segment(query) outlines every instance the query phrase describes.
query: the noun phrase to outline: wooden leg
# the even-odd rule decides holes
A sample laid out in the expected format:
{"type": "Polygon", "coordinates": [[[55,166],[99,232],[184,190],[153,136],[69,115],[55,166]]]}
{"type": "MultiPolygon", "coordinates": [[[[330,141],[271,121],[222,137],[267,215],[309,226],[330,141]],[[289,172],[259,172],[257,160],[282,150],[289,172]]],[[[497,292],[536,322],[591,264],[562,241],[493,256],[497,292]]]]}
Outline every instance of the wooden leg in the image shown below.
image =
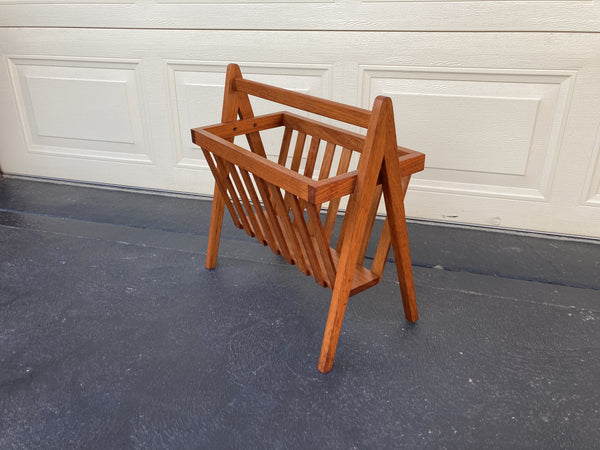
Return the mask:
{"type": "Polygon", "coordinates": [[[406,229],[406,223],[403,221],[396,226],[401,230],[393,230],[391,234],[397,273],[400,287],[405,315],[406,319],[412,322],[418,321],[418,315],[411,260],[408,242],[408,237],[406,229]]]}
{"type": "Polygon", "coordinates": [[[387,171],[387,167],[383,175],[383,188],[390,231],[390,236],[394,253],[395,263],[402,296],[403,305],[406,319],[412,322],[417,322],[418,316],[410,252],[403,199],[404,195],[394,195],[392,186],[401,186],[401,182],[397,174],[392,171],[387,171]]]}
{"type": "Polygon", "coordinates": [[[343,321],[350,293],[365,230],[368,224],[368,212],[371,206],[371,202],[375,189],[373,182],[368,192],[361,192],[361,199],[356,195],[351,199],[346,214],[352,219],[348,221],[347,234],[347,241],[342,247],[325,330],[318,367],[319,372],[328,373],[332,368],[343,321]],[[361,204],[365,207],[360,208],[361,204]]]}
{"type": "Polygon", "coordinates": [[[206,264],[206,269],[213,269],[216,265],[218,250],[220,241],[220,237],[224,213],[225,201],[219,189],[215,186],[214,194],[209,232],[207,251],[206,264]]]}
{"type": "Polygon", "coordinates": [[[340,254],[339,264],[325,331],[318,368],[321,373],[328,373],[332,367],[343,320],[357,264],[361,251],[363,240],[368,238],[366,232],[369,220],[369,212],[372,208],[373,198],[376,192],[377,181],[380,175],[386,148],[390,148],[397,162],[396,140],[391,99],[379,96],[375,101],[366,140],[358,165],[358,175],[356,183],[356,190],[351,196],[344,221],[347,226],[340,254]]]}
{"type": "Polygon", "coordinates": [[[336,283],[332,297],[327,321],[318,366],[318,370],[324,374],[328,372],[332,369],[337,346],[344,316],[349,296],[349,289],[343,291],[339,288],[341,284],[347,283],[336,283]]]}

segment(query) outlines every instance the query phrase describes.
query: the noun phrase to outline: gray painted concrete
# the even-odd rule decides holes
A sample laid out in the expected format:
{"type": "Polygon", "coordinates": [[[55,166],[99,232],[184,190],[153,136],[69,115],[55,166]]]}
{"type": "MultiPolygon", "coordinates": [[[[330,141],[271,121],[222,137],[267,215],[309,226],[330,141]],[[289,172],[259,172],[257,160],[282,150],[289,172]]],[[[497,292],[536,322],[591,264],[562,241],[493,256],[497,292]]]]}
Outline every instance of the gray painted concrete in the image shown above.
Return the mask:
{"type": "Polygon", "coordinates": [[[0,178],[0,448],[573,448],[598,448],[600,433],[600,244],[577,242],[419,224],[409,225],[420,318],[415,325],[404,321],[393,265],[389,265],[382,283],[350,299],[334,368],[327,376],[315,370],[330,294],[227,222],[217,269],[208,272],[202,266],[211,204],[202,201],[0,178]]]}

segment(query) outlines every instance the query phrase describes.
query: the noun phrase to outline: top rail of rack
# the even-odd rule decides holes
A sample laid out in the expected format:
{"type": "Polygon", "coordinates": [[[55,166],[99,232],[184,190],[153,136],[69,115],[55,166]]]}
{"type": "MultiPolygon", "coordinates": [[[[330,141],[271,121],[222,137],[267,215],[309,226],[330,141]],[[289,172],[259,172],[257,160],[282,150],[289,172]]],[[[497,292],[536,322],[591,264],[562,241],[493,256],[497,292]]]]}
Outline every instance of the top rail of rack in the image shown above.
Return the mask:
{"type": "Polygon", "coordinates": [[[354,125],[364,128],[368,128],[372,113],[372,111],[361,108],[317,97],[302,93],[281,88],[242,78],[235,78],[235,90],[241,92],[305,111],[354,125]]]}

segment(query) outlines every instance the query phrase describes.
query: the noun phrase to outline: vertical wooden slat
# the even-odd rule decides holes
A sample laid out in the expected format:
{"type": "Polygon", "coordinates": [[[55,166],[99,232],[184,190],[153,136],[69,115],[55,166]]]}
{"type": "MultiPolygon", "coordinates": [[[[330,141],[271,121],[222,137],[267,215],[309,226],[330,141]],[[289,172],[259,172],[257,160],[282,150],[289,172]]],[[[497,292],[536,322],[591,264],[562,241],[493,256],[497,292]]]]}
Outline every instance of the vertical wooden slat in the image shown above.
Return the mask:
{"type": "Polygon", "coordinates": [[[288,127],[285,127],[279,154],[278,159],[278,164],[285,167],[286,165],[288,155],[292,136],[293,131],[294,130],[288,127]]]}
{"type": "Polygon", "coordinates": [[[243,229],[244,229],[249,236],[254,237],[251,227],[247,219],[243,208],[239,201],[237,193],[232,184],[229,178],[225,161],[219,157],[214,154],[215,161],[217,162],[217,166],[221,173],[222,177],[222,181],[226,189],[229,193],[229,196],[238,214],[239,219],[243,229]]]}
{"type": "Polygon", "coordinates": [[[251,227],[251,230],[255,236],[262,244],[267,244],[262,234],[261,229],[256,218],[250,201],[246,192],[246,186],[242,182],[238,174],[237,169],[233,164],[226,160],[226,165],[232,180],[237,189],[238,194],[243,204],[247,218],[251,227]]]}
{"type": "MultiPolygon", "coordinates": [[[[312,178],[316,163],[320,144],[321,140],[319,138],[312,136],[310,145],[304,170],[304,175],[307,177],[312,178]]],[[[307,203],[300,199],[300,204],[304,209],[307,205],[307,203]]]]}
{"type": "Polygon", "coordinates": [[[300,167],[302,156],[306,138],[306,134],[298,131],[297,138],[295,148],[291,164],[290,169],[298,173],[300,167]]]}
{"type": "Polygon", "coordinates": [[[309,218],[308,225],[317,245],[317,248],[320,254],[323,265],[326,284],[330,287],[333,288],[335,282],[336,272],[335,265],[333,261],[330,248],[320,220],[319,210],[315,205],[307,204],[307,210],[309,218]]]}
{"type": "MultiPolygon", "coordinates": [[[[321,180],[328,178],[330,173],[333,161],[335,154],[336,144],[328,142],[326,146],[323,158],[321,167],[319,173],[318,179],[321,180]]],[[[319,212],[321,209],[322,205],[320,203],[316,205],[319,212]]]]}
{"type": "MultiPolygon", "coordinates": [[[[302,132],[298,132],[296,138],[296,142],[293,155],[291,164],[290,169],[296,172],[299,172],[301,162],[305,144],[306,138],[306,134],[302,132]]],[[[287,213],[289,213],[289,205],[288,205],[290,194],[286,192],[284,199],[284,204],[286,208],[287,213]]]]}
{"type": "Polygon", "coordinates": [[[293,224],[297,232],[301,239],[300,242],[307,256],[307,268],[319,285],[325,286],[325,282],[323,276],[315,250],[312,239],[304,219],[303,209],[295,196],[290,195],[288,205],[291,209],[294,217],[293,224]]]}
{"type": "Polygon", "coordinates": [[[319,145],[321,140],[313,136],[311,142],[304,171],[304,175],[310,178],[312,178],[317,158],[318,154],[319,145]]]}
{"type": "MultiPolygon", "coordinates": [[[[340,199],[336,199],[331,201],[329,205],[324,227],[326,235],[329,242],[331,239],[340,203],[340,199]]],[[[344,147],[340,158],[337,171],[337,176],[347,172],[351,159],[352,155],[352,151],[344,147]]],[[[340,238],[338,238],[338,243],[340,242],[340,238]]]]}
{"type": "Polygon", "coordinates": [[[327,178],[329,175],[332,165],[335,154],[336,145],[332,143],[328,142],[325,151],[322,163],[320,170],[318,179],[321,180],[327,178]]]}
{"type": "Polygon", "coordinates": [[[227,189],[225,184],[221,173],[217,167],[211,153],[204,149],[202,149],[206,160],[213,175],[215,179],[215,184],[222,196],[225,205],[229,211],[233,221],[236,227],[242,228],[242,224],[240,222],[236,212],[227,194],[227,189]]]}

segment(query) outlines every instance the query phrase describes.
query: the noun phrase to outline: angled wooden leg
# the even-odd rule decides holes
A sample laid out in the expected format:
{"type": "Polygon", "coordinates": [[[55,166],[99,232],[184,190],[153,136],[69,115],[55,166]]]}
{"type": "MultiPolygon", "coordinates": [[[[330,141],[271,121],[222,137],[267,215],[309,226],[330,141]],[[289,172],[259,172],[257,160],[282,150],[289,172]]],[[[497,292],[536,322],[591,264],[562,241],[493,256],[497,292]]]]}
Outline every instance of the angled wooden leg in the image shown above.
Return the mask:
{"type": "Polygon", "coordinates": [[[348,213],[353,215],[359,219],[351,222],[348,227],[348,241],[342,247],[327,320],[317,369],[324,374],[332,369],[335,355],[343,321],[351,289],[360,249],[361,242],[353,237],[363,234],[367,224],[366,214],[356,214],[359,210],[359,203],[355,197],[349,206],[348,213]]]}
{"type": "MultiPolygon", "coordinates": [[[[347,304],[349,296],[350,288],[341,288],[347,284],[347,280],[338,278],[340,282],[337,282],[333,292],[326,326],[318,366],[318,370],[323,373],[327,373],[332,369],[335,355],[347,304]]],[[[350,279],[350,286],[353,280],[350,279]]]]}
{"type": "Polygon", "coordinates": [[[207,269],[213,269],[216,265],[218,250],[220,241],[220,237],[224,213],[225,201],[219,189],[215,186],[212,208],[207,250],[206,264],[205,265],[207,269]]]}
{"type": "Polygon", "coordinates": [[[390,169],[386,164],[382,172],[382,181],[388,221],[390,229],[390,235],[398,278],[401,291],[404,310],[406,319],[412,322],[418,321],[418,316],[412,268],[403,200],[404,195],[397,195],[399,189],[403,189],[401,180],[398,172],[390,169]],[[396,195],[392,194],[396,190],[396,195]]]}
{"type": "Polygon", "coordinates": [[[326,325],[318,366],[318,370],[323,373],[329,372],[332,368],[343,321],[348,300],[351,291],[353,280],[365,233],[369,221],[368,214],[375,189],[376,173],[363,177],[367,182],[363,184],[363,188],[353,195],[348,206],[346,221],[347,225],[346,236],[341,246],[341,252],[326,325]]]}
{"type": "Polygon", "coordinates": [[[358,178],[356,184],[357,188],[350,200],[344,221],[347,227],[342,245],[336,278],[331,301],[319,362],[318,369],[323,373],[329,372],[332,367],[343,320],[358,260],[361,253],[362,245],[369,224],[369,212],[372,208],[373,199],[386,148],[390,147],[395,151],[396,147],[395,132],[391,99],[382,97],[377,97],[374,103],[373,111],[365,143],[358,166],[358,178]]]}
{"type": "MultiPolygon", "coordinates": [[[[225,199],[222,194],[217,185],[215,184],[209,232],[206,261],[205,265],[207,269],[213,269],[216,265],[225,205],[225,199]]],[[[222,111],[222,123],[236,120],[238,115],[239,101],[239,95],[235,89],[235,77],[241,77],[241,72],[238,66],[234,64],[229,64],[227,70],[222,111]]],[[[228,139],[233,142],[233,138],[228,139]]]]}
{"type": "Polygon", "coordinates": [[[397,273],[401,291],[404,310],[406,319],[415,323],[418,319],[418,314],[411,261],[406,224],[403,219],[396,225],[391,225],[391,228],[396,228],[396,230],[392,230],[391,234],[397,273]]]}

